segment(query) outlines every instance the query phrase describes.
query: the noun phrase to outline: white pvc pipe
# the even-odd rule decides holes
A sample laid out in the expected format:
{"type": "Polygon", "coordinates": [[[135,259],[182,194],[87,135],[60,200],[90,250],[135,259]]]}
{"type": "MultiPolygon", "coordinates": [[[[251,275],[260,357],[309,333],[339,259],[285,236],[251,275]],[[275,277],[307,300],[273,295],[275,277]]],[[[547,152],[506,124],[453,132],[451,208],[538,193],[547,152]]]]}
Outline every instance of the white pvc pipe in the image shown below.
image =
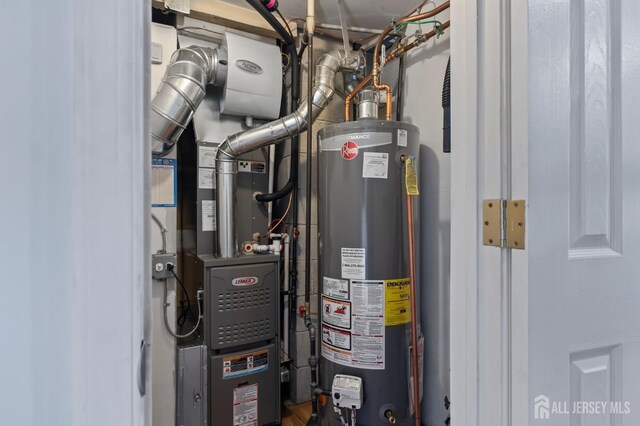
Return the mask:
{"type": "Polygon", "coordinates": [[[313,35],[315,31],[315,0],[308,0],[307,3],[307,30],[309,34],[313,35]]]}
{"type": "MultiPolygon", "coordinates": [[[[360,27],[355,27],[347,26],[347,30],[351,32],[361,33],[368,34],[377,34],[377,35],[381,34],[383,30],[370,28],[360,27]]],[[[339,25],[322,23],[318,23],[315,25],[319,28],[333,30],[337,30],[339,31],[343,28],[339,25]]]]}

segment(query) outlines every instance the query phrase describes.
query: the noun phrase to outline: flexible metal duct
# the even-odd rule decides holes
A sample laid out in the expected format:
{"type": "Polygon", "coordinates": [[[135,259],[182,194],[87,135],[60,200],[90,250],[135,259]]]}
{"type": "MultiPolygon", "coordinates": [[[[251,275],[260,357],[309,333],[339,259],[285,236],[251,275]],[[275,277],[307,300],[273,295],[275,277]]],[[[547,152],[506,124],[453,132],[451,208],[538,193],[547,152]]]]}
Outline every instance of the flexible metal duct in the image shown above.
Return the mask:
{"type": "Polygon", "coordinates": [[[307,129],[310,120],[315,121],[322,111],[328,104],[334,93],[336,73],[344,69],[353,70],[362,66],[365,58],[360,54],[354,53],[348,59],[342,51],[337,49],[321,55],[316,64],[313,92],[311,96],[312,104],[312,111],[309,115],[307,100],[302,102],[296,111],[282,118],[260,126],[227,137],[225,141],[220,145],[217,156],[216,177],[216,197],[218,248],[218,257],[233,257],[238,254],[236,232],[236,179],[237,169],[236,158],[241,155],[275,143],[300,133],[307,129]]]}
{"type": "Polygon", "coordinates": [[[163,80],[151,104],[151,113],[150,120],[152,139],[152,151],[154,155],[164,156],[171,150],[190,121],[205,95],[207,84],[222,86],[226,78],[226,52],[221,49],[216,49],[194,46],[179,49],[172,55],[163,80]]]}

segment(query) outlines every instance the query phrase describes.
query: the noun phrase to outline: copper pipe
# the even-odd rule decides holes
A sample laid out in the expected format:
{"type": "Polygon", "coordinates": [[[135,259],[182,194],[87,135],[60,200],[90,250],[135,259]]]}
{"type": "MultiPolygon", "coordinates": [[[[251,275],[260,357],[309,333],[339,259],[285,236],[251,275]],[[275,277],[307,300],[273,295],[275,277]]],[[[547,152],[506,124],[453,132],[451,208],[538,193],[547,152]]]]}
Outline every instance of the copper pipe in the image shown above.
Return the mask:
{"type": "Polygon", "coordinates": [[[392,26],[388,26],[379,37],[374,50],[373,79],[373,85],[375,88],[385,90],[387,102],[386,109],[386,119],[391,121],[392,111],[392,94],[390,86],[380,83],[380,69],[379,58],[381,47],[385,37],[394,29],[406,22],[412,22],[430,18],[449,8],[451,2],[447,1],[441,5],[427,12],[414,15],[401,19],[392,26]]]}
{"type": "Polygon", "coordinates": [[[413,396],[414,402],[414,410],[415,426],[421,426],[420,399],[420,394],[419,365],[417,327],[417,293],[416,288],[415,265],[414,231],[413,210],[412,196],[407,193],[407,207],[408,229],[409,253],[410,275],[411,305],[411,337],[413,350],[412,355],[413,396]]]}
{"type": "MultiPolygon", "coordinates": [[[[418,38],[412,42],[404,46],[400,46],[388,55],[387,55],[385,59],[385,63],[390,62],[398,58],[412,49],[422,44],[430,39],[436,35],[437,33],[436,29],[429,32],[418,38]]],[[[440,31],[450,28],[450,21],[445,21],[439,29],[440,31]]]]}
{"type": "Polygon", "coordinates": [[[345,99],[344,114],[345,112],[345,121],[350,121],[351,103],[353,97],[371,80],[372,76],[371,74],[366,77],[355,87],[353,91],[348,94],[345,99]]]}
{"type": "MultiPolygon", "coordinates": [[[[408,246],[409,250],[409,260],[411,311],[411,330],[412,352],[411,356],[412,364],[413,392],[413,401],[415,426],[421,426],[420,395],[419,366],[417,324],[417,296],[416,285],[415,262],[414,219],[413,221],[413,203],[412,196],[408,192],[406,196],[407,218],[408,246]]],[[[403,155],[400,160],[406,164],[407,157],[403,155]]]]}
{"type": "MultiPolygon", "coordinates": [[[[386,63],[390,62],[398,58],[410,50],[420,45],[436,35],[437,33],[435,29],[434,29],[423,36],[404,46],[399,47],[389,54],[386,58],[386,63]]],[[[345,121],[350,121],[351,105],[352,98],[372,79],[372,74],[370,74],[358,84],[354,90],[346,96],[344,109],[345,113],[345,121]]],[[[440,30],[446,29],[450,27],[450,21],[446,21],[441,25],[440,30]]]]}

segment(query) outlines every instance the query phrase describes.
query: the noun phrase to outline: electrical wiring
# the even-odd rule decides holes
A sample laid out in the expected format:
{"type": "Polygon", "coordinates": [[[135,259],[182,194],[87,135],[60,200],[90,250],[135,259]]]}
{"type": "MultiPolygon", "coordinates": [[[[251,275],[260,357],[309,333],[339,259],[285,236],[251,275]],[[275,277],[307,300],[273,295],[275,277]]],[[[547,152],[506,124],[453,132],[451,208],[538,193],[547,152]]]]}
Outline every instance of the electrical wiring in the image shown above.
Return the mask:
{"type": "MultiPolygon", "coordinates": [[[[172,330],[169,324],[168,317],[167,309],[169,305],[168,302],[168,283],[165,279],[164,294],[164,300],[163,313],[164,323],[167,330],[173,337],[178,338],[185,338],[190,336],[196,332],[199,327],[202,317],[202,311],[199,297],[197,297],[198,311],[198,318],[197,322],[191,331],[186,334],[178,334],[172,330]]],[[[175,272],[171,270],[174,275],[177,279],[175,272]]]]}
{"type": "MultiPolygon", "coordinates": [[[[191,303],[189,295],[183,283],[179,277],[178,277],[173,268],[171,268],[170,271],[176,280],[179,284],[184,295],[186,299],[186,308],[183,307],[183,313],[178,317],[177,321],[178,325],[182,326],[185,322],[187,317],[191,310],[191,303]]],[[[181,306],[185,302],[181,299],[181,306]]]]}
{"type": "Polygon", "coordinates": [[[166,253],[167,247],[167,240],[166,236],[167,230],[162,223],[155,214],[152,213],[152,218],[155,223],[159,226],[162,238],[162,249],[157,252],[157,253],[161,254],[166,253]]]}
{"type": "Polygon", "coordinates": [[[290,210],[292,202],[293,196],[295,190],[292,190],[291,195],[290,193],[288,204],[286,209],[282,217],[278,220],[276,224],[271,227],[262,237],[266,237],[270,235],[284,220],[288,214],[290,210]]]}
{"type": "Polygon", "coordinates": [[[289,25],[287,20],[285,18],[281,13],[280,11],[276,9],[276,13],[285,24],[286,27],[291,37],[295,39],[295,37],[289,25]]]}

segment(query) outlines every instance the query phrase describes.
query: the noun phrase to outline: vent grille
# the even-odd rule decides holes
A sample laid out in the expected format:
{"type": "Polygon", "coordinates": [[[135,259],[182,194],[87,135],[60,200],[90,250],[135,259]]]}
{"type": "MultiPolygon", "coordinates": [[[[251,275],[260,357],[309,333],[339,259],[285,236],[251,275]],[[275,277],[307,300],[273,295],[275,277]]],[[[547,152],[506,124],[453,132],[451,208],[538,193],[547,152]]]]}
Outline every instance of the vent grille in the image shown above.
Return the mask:
{"type": "Polygon", "coordinates": [[[218,312],[225,312],[237,310],[257,308],[270,305],[270,290],[267,288],[258,288],[260,289],[232,291],[218,294],[218,312]]]}
{"type": "Polygon", "coordinates": [[[267,318],[262,320],[218,326],[218,345],[236,343],[241,343],[249,340],[253,341],[262,338],[266,339],[271,337],[272,333],[271,334],[270,320],[267,318]]]}

